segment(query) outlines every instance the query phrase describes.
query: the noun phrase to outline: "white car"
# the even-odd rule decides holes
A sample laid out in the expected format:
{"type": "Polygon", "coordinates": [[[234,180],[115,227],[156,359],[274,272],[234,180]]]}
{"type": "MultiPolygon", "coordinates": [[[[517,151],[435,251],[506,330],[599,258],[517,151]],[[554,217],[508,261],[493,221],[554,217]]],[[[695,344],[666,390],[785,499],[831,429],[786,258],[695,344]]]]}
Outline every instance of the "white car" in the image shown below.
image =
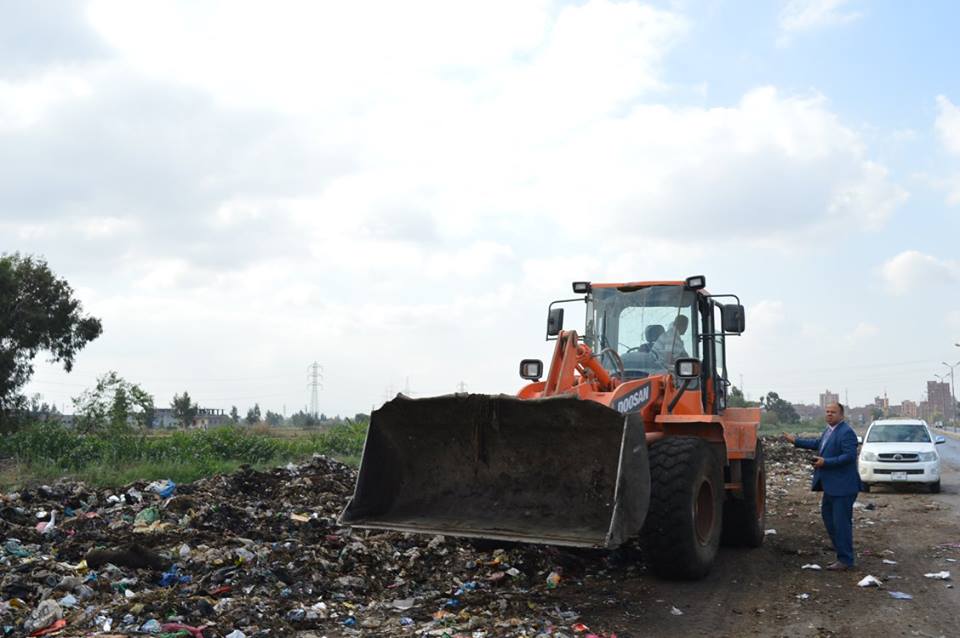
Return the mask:
{"type": "Polygon", "coordinates": [[[858,469],[861,480],[869,491],[871,485],[879,483],[913,483],[926,484],[932,493],[940,492],[940,457],[934,445],[946,442],[943,436],[934,437],[925,421],[913,419],[884,419],[872,422],[863,441],[858,460],[858,469]]]}

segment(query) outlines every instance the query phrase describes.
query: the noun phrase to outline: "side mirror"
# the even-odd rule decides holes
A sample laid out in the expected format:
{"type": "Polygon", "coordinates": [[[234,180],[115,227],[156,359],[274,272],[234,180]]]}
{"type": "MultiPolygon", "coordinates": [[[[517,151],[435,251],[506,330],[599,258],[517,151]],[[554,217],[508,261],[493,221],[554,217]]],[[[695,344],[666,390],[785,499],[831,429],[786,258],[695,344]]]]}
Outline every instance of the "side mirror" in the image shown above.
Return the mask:
{"type": "Polygon", "coordinates": [[[695,379],[699,378],[701,370],[701,361],[695,358],[681,358],[676,360],[675,365],[675,374],[678,379],[695,379]]]}
{"type": "Polygon", "coordinates": [[[863,438],[861,435],[857,435],[857,440],[858,444],[862,444],[863,442],[863,438]]]}
{"type": "Polygon", "coordinates": [[[942,444],[946,442],[946,438],[943,436],[936,436],[935,439],[935,444],[942,444]]]}
{"type": "Polygon", "coordinates": [[[541,360],[531,359],[525,359],[520,362],[520,369],[519,369],[521,378],[531,381],[537,381],[542,377],[543,371],[543,364],[541,360]]]}
{"type": "Polygon", "coordinates": [[[547,329],[547,336],[558,336],[562,329],[563,325],[564,308],[554,308],[549,311],[547,329]]]}
{"type": "Polygon", "coordinates": [[[721,308],[722,329],[724,333],[730,333],[739,334],[743,332],[745,327],[745,314],[743,305],[734,305],[723,305],[721,308]]]}

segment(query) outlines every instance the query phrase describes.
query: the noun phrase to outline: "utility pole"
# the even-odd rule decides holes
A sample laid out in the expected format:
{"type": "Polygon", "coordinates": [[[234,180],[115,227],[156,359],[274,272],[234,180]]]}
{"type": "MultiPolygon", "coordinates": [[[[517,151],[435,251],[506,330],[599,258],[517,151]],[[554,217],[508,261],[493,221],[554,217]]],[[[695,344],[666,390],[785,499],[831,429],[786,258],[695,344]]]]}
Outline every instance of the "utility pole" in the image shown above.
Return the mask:
{"type": "Polygon", "coordinates": [[[323,388],[322,384],[323,376],[323,367],[315,361],[308,368],[309,373],[307,378],[311,381],[308,385],[311,390],[311,398],[310,413],[315,419],[319,417],[319,409],[318,390],[323,388]]]}
{"type": "Polygon", "coordinates": [[[460,393],[466,393],[467,389],[467,387],[465,383],[461,380],[458,384],[457,387],[457,391],[460,393]]]}
{"type": "Polygon", "coordinates": [[[945,362],[941,363],[950,370],[951,390],[950,420],[952,421],[956,419],[956,398],[954,386],[954,371],[956,367],[960,366],[960,361],[959,361],[952,365],[945,362]]]}

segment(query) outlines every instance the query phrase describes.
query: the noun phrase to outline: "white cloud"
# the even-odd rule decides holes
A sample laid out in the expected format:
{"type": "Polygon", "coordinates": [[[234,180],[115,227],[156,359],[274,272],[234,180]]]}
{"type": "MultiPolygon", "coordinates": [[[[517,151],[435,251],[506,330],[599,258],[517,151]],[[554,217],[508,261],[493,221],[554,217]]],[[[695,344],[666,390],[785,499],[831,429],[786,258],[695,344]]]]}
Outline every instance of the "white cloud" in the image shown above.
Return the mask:
{"type": "MultiPolygon", "coordinates": [[[[955,156],[960,156],[960,108],[953,104],[950,99],[943,95],[938,95],[936,99],[938,114],[934,124],[941,144],[948,153],[955,156]]],[[[946,199],[949,205],[960,205],[960,174],[954,172],[953,174],[939,177],[930,177],[926,178],[934,187],[946,191],[947,195],[946,199]]]]}
{"type": "Polygon", "coordinates": [[[880,334],[880,328],[875,324],[870,322],[860,321],[855,327],[852,332],[847,335],[846,340],[851,344],[862,341],[870,340],[880,334]]]}
{"type": "Polygon", "coordinates": [[[779,300],[762,300],[749,307],[745,313],[748,317],[751,331],[777,332],[783,329],[786,316],[783,302],[779,300]]]}
{"type": "Polygon", "coordinates": [[[858,12],[845,10],[845,6],[850,4],[849,0],[789,0],[782,9],[779,18],[779,25],[781,32],[779,44],[787,44],[792,36],[799,33],[851,23],[861,18],[862,14],[858,12]]]}
{"type": "Polygon", "coordinates": [[[91,96],[92,90],[91,84],[81,77],[61,71],[47,72],[36,78],[18,81],[5,80],[0,75],[0,132],[29,128],[39,122],[54,107],[65,102],[71,102],[91,96]]]}
{"type": "Polygon", "coordinates": [[[889,290],[895,294],[905,294],[914,290],[921,288],[960,281],[960,263],[948,260],[942,260],[915,250],[907,250],[897,255],[883,264],[881,271],[882,276],[889,290]]]}
{"type": "Polygon", "coordinates": [[[935,124],[936,129],[940,137],[940,140],[944,147],[952,154],[960,155],[960,109],[955,105],[945,96],[940,95],[936,98],[938,110],[938,115],[935,124]]]}
{"type": "MultiPolygon", "coordinates": [[[[84,92],[56,91],[38,106],[17,96],[17,129],[0,130],[2,234],[20,238],[25,250],[57,256],[57,267],[93,294],[89,310],[103,315],[108,331],[79,365],[110,369],[110,349],[133,370],[181,366],[188,355],[205,377],[247,370],[275,374],[295,361],[291,395],[303,388],[301,358],[328,365],[327,394],[340,410],[361,409],[408,373],[417,390],[447,390],[452,359],[472,390],[513,388],[515,357],[539,355],[546,302],[569,295],[570,280],[672,279],[702,272],[725,289],[717,269],[756,268],[761,255],[783,259],[824,241],[883,229],[907,194],[877,161],[860,130],[841,120],[820,93],[791,94],[772,86],[757,87],[727,101],[677,100],[662,62],[692,29],[683,15],[633,2],[592,1],[580,4],[419,2],[394,4],[288,2],[275,7],[252,2],[156,3],[94,2],[88,16],[114,56],[89,58],[68,69],[84,92]]],[[[749,339],[730,341],[757,360],[788,360],[798,322],[780,301],[766,300],[748,309],[749,339]]]]}

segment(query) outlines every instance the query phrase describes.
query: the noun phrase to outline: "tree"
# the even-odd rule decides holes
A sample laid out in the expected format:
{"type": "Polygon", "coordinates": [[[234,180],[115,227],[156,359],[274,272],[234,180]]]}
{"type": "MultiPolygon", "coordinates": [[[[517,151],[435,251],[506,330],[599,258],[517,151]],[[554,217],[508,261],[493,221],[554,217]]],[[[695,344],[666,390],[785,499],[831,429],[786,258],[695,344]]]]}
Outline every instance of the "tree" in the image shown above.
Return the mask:
{"type": "Polygon", "coordinates": [[[732,385],[727,400],[727,407],[757,407],[759,402],[751,401],[747,401],[741,389],[734,385],[732,385]]]}
{"type": "Polygon", "coordinates": [[[61,362],[67,372],[72,370],[75,356],[84,346],[102,333],[102,326],[99,319],[82,315],[81,303],[73,297],[73,290],[65,280],[57,278],[44,261],[30,256],[0,254],[0,432],[13,429],[16,414],[24,407],[26,401],[20,391],[33,374],[32,360],[43,350],[51,355],[50,362],[61,362]]]}
{"type": "Polygon", "coordinates": [[[261,418],[261,411],[258,403],[255,403],[254,407],[249,409],[245,421],[251,425],[260,422],[261,418]]]}
{"type": "Polygon", "coordinates": [[[171,405],[174,416],[183,428],[193,424],[194,420],[198,413],[198,407],[191,399],[186,391],[181,395],[174,395],[171,405]]]}
{"type": "Polygon", "coordinates": [[[239,424],[240,420],[238,410],[236,406],[232,406],[229,415],[230,421],[234,424],[239,424]]]}
{"type": "Polygon", "coordinates": [[[761,403],[766,409],[770,413],[774,414],[780,423],[799,423],[799,416],[791,403],[781,398],[776,392],[770,391],[766,396],[761,398],[761,403]]]}
{"type": "Polygon", "coordinates": [[[121,433],[129,431],[132,427],[143,428],[148,427],[152,421],[154,413],[153,397],[138,385],[125,380],[114,371],[110,371],[99,377],[94,388],[86,390],[79,396],[73,399],[74,408],[76,413],[76,429],[82,433],[121,433]]]}
{"type": "Polygon", "coordinates": [[[319,426],[319,420],[312,414],[303,410],[301,410],[291,416],[289,420],[290,426],[305,428],[319,426]]]}
{"type": "Polygon", "coordinates": [[[272,426],[279,426],[283,424],[284,418],[281,414],[277,413],[267,410],[265,417],[265,421],[272,426]]]}

